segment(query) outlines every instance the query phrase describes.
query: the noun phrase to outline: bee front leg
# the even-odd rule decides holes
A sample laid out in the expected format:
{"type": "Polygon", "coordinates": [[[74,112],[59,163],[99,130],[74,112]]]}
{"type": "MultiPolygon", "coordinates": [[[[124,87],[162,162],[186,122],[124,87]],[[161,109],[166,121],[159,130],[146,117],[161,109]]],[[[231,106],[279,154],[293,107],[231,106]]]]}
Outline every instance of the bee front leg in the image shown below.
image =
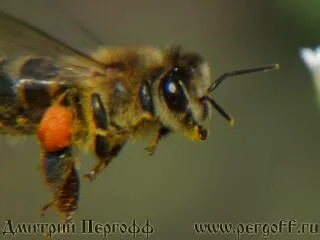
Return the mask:
{"type": "Polygon", "coordinates": [[[159,129],[157,133],[153,139],[152,140],[149,146],[148,145],[145,149],[148,153],[149,155],[153,155],[160,140],[167,136],[168,134],[172,132],[170,129],[162,125],[159,129]]]}

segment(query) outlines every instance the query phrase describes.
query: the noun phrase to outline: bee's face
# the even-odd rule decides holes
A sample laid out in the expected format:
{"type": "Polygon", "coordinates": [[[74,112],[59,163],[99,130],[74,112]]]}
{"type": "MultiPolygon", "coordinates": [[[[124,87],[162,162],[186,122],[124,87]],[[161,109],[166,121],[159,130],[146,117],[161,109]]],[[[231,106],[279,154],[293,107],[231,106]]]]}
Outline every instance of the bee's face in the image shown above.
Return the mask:
{"type": "Polygon", "coordinates": [[[157,114],[161,122],[172,130],[183,132],[189,137],[196,140],[205,140],[207,136],[207,131],[203,126],[210,113],[207,101],[203,100],[207,94],[210,83],[210,74],[208,65],[203,61],[202,57],[194,53],[189,53],[191,54],[177,55],[172,61],[172,68],[161,76],[156,87],[156,94],[155,105],[157,114]]]}

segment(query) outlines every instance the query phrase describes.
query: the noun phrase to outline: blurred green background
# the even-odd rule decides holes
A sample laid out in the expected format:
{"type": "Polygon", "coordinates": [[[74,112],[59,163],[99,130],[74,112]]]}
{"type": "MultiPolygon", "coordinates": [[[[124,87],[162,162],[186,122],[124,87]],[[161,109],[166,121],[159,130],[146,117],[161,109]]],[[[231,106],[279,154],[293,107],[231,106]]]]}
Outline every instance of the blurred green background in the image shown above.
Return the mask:
{"type": "MultiPolygon", "coordinates": [[[[284,219],[295,219],[299,222],[311,222],[320,224],[320,108],[317,104],[311,76],[298,55],[300,47],[314,47],[320,43],[320,2],[315,0],[306,1],[294,0],[263,1],[253,0],[234,1],[200,0],[153,1],[107,0],[58,0],[54,1],[34,0],[0,0],[0,8],[48,32],[74,47],[86,50],[92,49],[100,42],[106,45],[151,45],[165,47],[171,44],[181,44],[185,49],[200,52],[211,65],[214,78],[227,71],[278,62],[281,66],[280,71],[238,77],[229,80],[215,92],[216,100],[236,118],[236,125],[231,129],[218,114],[214,112],[208,140],[202,144],[194,143],[178,134],[171,136],[160,144],[155,155],[149,158],[143,150],[148,141],[139,141],[128,144],[122,153],[102,175],[92,183],[82,181],[80,207],[76,214],[76,222],[88,217],[102,223],[111,222],[130,222],[134,218],[142,224],[147,218],[156,230],[150,239],[158,240],[169,239],[236,239],[235,235],[197,235],[192,227],[195,222],[272,223],[284,219]]],[[[48,189],[44,186],[39,169],[39,147],[32,138],[13,146],[2,138],[0,142],[1,159],[0,164],[0,235],[6,218],[18,222],[50,222],[59,220],[51,210],[43,220],[39,216],[39,208],[49,200],[48,189]]],[[[320,239],[320,225],[317,234],[289,235],[285,233],[270,236],[269,239],[298,239],[303,240],[320,239]]],[[[81,173],[86,172],[96,163],[92,155],[81,156],[81,173]]],[[[100,235],[78,235],[57,236],[57,239],[103,239],[100,235]]],[[[131,235],[113,235],[108,239],[131,239],[131,235]]],[[[243,235],[242,239],[264,239],[258,235],[243,235]]],[[[16,236],[16,239],[37,239],[41,236],[16,236]]],[[[140,234],[136,239],[144,239],[140,234]]]]}

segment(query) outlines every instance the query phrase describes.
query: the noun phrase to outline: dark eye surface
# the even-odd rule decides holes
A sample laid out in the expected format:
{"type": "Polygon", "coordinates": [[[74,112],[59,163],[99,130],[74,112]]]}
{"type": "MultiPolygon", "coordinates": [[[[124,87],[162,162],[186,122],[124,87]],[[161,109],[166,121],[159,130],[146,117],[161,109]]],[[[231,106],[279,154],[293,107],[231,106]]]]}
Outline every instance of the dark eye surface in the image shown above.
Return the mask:
{"type": "Polygon", "coordinates": [[[185,112],[187,108],[188,104],[188,100],[186,96],[183,88],[180,81],[172,74],[170,74],[164,78],[161,85],[162,93],[167,105],[171,110],[178,112],[185,112]]]}

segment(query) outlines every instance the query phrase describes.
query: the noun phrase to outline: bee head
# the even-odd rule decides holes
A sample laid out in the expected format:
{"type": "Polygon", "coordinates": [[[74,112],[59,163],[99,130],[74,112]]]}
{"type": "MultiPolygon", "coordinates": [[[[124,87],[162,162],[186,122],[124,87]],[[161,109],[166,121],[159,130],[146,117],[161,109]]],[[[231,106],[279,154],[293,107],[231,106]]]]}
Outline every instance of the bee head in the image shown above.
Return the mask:
{"type": "Polygon", "coordinates": [[[161,123],[174,131],[179,131],[184,133],[191,138],[200,141],[205,140],[207,136],[207,131],[204,127],[205,120],[207,119],[210,114],[210,110],[208,106],[208,102],[204,100],[210,85],[210,73],[208,65],[199,54],[191,53],[181,54],[180,49],[176,49],[170,53],[169,56],[170,67],[160,77],[156,87],[156,109],[155,109],[161,123]]]}
{"type": "Polygon", "coordinates": [[[206,121],[211,114],[211,110],[210,106],[216,110],[233,126],[234,120],[210,95],[226,78],[239,75],[270,70],[275,70],[279,68],[279,64],[273,64],[261,67],[238,70],[222,74],[219,78],[212,82],[210,75],[210,70],[208,65],[200,55],[196,53],[181,53],[179,48],[169,53],[169,65],[168,70],[163,73],[158,79],[156,86],[156,91],[155,106],[156,114],[162,124],[172,130],[182,132],[192,139],[202,141],[207,138],[207,131],[204,126],[206,121]]]}

